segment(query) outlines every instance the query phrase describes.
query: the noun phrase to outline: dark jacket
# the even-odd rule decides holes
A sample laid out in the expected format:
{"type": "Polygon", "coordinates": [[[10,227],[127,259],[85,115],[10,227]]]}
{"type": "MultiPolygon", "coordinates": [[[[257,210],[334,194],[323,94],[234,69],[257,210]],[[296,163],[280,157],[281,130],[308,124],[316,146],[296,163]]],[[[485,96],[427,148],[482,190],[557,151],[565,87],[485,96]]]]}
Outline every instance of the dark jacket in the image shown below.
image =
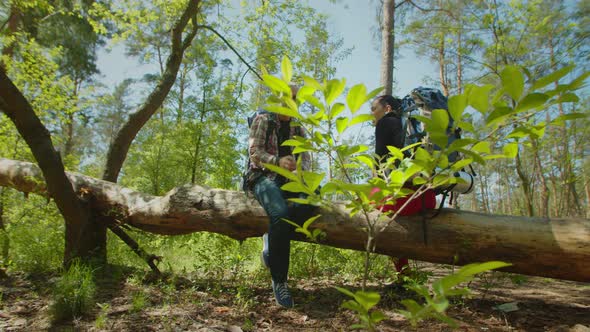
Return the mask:
{"type": "Polygon", "coordinates": [[[392,112],[389,112],[377,122],[375,129],[375,153],[381,158],[389,152],[386,146],[393,146],[399,148],[403,147],[405,134],[402,131],[402,121],[400,116],[392,112]]]}

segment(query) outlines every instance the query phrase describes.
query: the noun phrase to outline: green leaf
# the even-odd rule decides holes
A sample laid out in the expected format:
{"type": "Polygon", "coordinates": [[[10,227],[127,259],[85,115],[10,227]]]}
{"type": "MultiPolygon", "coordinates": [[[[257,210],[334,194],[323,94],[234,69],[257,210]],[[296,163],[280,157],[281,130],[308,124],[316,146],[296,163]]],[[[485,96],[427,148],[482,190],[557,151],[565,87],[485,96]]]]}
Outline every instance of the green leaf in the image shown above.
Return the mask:
{"type": "Polygon", "coordinates": [[[367,101],[374,98],[376,96],[383,90],[384,90],[384,87],[380,87],[373,90],[366,95],[366,97],[365,101],[367,101]]]}
{"type": "Polygon", "coordinates": [[[566,75],[570,72],[575,68],[575,65],[569,65],[571,66],[567,66],[549,74],[544,77],[539,79],[532,85],[531,90],[537,90],[546,86],[551,83],[557,82],[560,79],[566,75]]]}
{"type": "Polygon", "coordinates": [[[477,263],[469,264],[461,268],[457,273],[458,275],[471,276],[483,272],[504,267],[511,266],[512,264],[500,261],[491,261],[483,263],[477,263]]]}
{"type": "Polygon", "coordinates": [[[399,160],[402,160],[404,157],[403,152],[398,148],[394,146],[387,146],[388,151],[389,151],[392,156],[399,160]]]}
{"type": "Polygon", "coordinates": [[[366,88],[364,84],[357,84],[351,88],[347,96],[346,100],[349,108],[352,114],[355,114],[365,101],[366,99],[366,88]]]}
{"type": "Polygon", "coordinates": [[[416,302],[415,300],[410,299],[406,299],[401,301],[401,302],[411,313],[415,314],[423,309],[421,305],[416,302]]]}
{"type": "Polygon", "coordinates": [[[432,120],[431,125],[432,127],[427,129],[434,131],[435,132],[441,132],[446,134],[446,130],[447,130],[449,124],[449,120],[448,113],[446,110],[442,109],[436,109],[432,111],[431,120],[432,120]]]}
{"type": "Polygon", "coordinates": [[[348,126],[352,126],[356,124],[372,120],[374,119],[374,116],[371,114],[360,114],[360,115],[353,117],[348,126]]]}
{"type": "Polygon", "coordinates": [[[321,195],[331,194],[332,193],[336,193],[339,191],[339,187],[333,182],[329,182],[323,186],[322,187],[320,190],[321,195]]]}
{"type": "Polygon", "coordinates": [[[373,168],[374,167],[375,159],[365,155],[358,155],[360,156],[356,156],[355,159],[364,164],[368,166],[369,168],[373,168]]]}
{"type": "Polygon", "coordinates": [[[279,114],[299,119],[303,118],[302,117],[296,110],[278,105],[274,104],[276,105],[266,105],[265,109],[273,113],[279,114]]]}
{"type": "Polygon", "coordinates": [[[441,313],[445,311],[448,307],[449,306],[449,302],[446,298],[442,298],[437,301],[433,302],[431,305],[437,312],[441,313]]]}
{"type": "Polygon", "coordinates": [[[335,79],[331,79],[333,80],[328,81],[324,95],[325,95],[325,99],[327,104],[332,104],[334,100],[340,96],[344,90],[345,89],[346,81],[345,79],[339,80],[335,79]]]}
{"type": "Polygon", "coordinates": [[[297,193],[309,193],[309,189],[308,191],[301,183],[297,182],[288,182],[281,187],[282,190],[297,193]]]}
{"type": "Polygon", "coordinates": [[[288,170],[283,168],[276,165],[263,163],[263,166],[269,170],[283,176],[288,179],[299,183],[299,179],[295,174],[288,170]]]}
{"type": "Polygon", "coordinates": [[[325,176],[325,173],[317,173],[305,171],[303,173],[303,178],[305,182],[309,188],[312,192],[316,190],[325,176]]]}
{"type": "Polygon", "coordinates": [[[503,152],[506,157],[510,158],[514,158],[517,156],[518,152],[518,144],[516,143],[509,143],[503,147],[503,152]]]}
{"type": "Polygon", "coordinates": [[[562,125],[567,121],[579,119],[588,118],[589,116],[588,114],[582,113],[572,113],[568,114],[565,114],[558,117],[551,122],[552,125],[562,125]]]}
{"type": "Polygon", "coordinates": [[[352,300],[346,300],[341,306],[341,307],[355,311],[361,313],[365,313],[365,311],[363,307],[358,303],[352,300]]]}
{"type": "Polygon", "coordinates": [[[472,152],[471,150],[465,149],[458,149],[457,151],[461,152],[463,154],[472,158],[474,162],[481,163],[479,164],[485,165],[486,163],[484,159],[477,153],[472,152]]]}
{"type": "Polygon", "coordinates": [[[304,144],[306,143],[298,140],[292,139],[290,139],[285,141],[280,145],[283,146],[299,146],[304,144]]]}
{"type": "Polygon", "coordinates": [[[450,144],[448,148],[450,151],[454,151],[455,150],[477,142],[477,140],[468,138],[460,138],[462,139],[457,139],[450,144]]]}
{"type": "Polygon", "coordinates": [[[456,121],[460,120],[464,111],[467,106],[468,100],[467,96],[464,94],[460,94],[462,95],[451,96],[448,100],[448,110],[450,114],[452,119],[456,121]]]}
{"type": "Polygon", "coordinates": [[[566,93],[560,96],[559,97],[556,102],[557,103],[579,102],[580,100],[580,99],[576,94],[569,92],[571,93],[566,93]]]}
{"type": "Polygon", "coordinates": [[[586,71],[588,72],[585,72],[568,84],[567,87],[570,90],[577,90],[586,86],[584,83],[586,80],[590,75],[590,71],[586,71]]]}
{"type": "Polygon", "coordinates": [[[291,95],[291,90],[287,83],[284,81],[274,76],[270,75],[264,75],[262,76],[264,84],[267,86],[271,89],[275,91],[280,92],[291,95]]]}
{"type": "Polygon", "coordinates": [[[511,107],[503,106],[499,106],[494,109],[494,110],[488,117],[485,121],[487,126],[492,126],[496,124],[501,123],[514,111],[511,107]]]}
{"type": "Polygon", "coordinates": [[[489,96],[490,92],[494,87],[491,85],[480,86],[474,85],[469,85],[469,89],[468,100],[469,104],[479,112],[484,115],[487,113],[489,106],[489,96]]]}
{"type": "Polygon", "coordinates": [[[334,286],[338,291],[352,298],[354,298],[355,295],[350,291],[344,288],[339,287],[335,286],[334,286]]]}
{"type": "Polygon", "coordinates": [[[345,105],[341,103],[335,103],[332,107],[330,111],[330,115],[329,118],[331,119],[337,116],[345,109],[345,105]]]}
{"type": "Polygon", "coordinates": [[[490,143],[486,141],[482,141],[478,143],[471,148],[472,151],[478,153],[491,153],[490,144],[490,143]]]}
{"type": "Polygon", "coordinates": [[[475,132],[475,128],[474,127],[470,122],[462,121],[459,121],[455,122],[455,125],[460,128],[465,132],[475,132]]]}
{"type": "Polygon", "coordinates": [[[508,139],[513,138],[517,139],[517,140],[525,137],[531,134],[531,130],[525,127],[521,126],[516,128],[510,133],[510,134],[505,137],[508,139]]]}
{"type": "Polygon", "coordinates": [[[377,323],[385,319],[386,317],[384,314],[379,311],[375,311],[371,313],[370,318],[372,322],[377,323]]]}
{"type": "Polygon", "coordinates": [[[303,99],[304,101],[306,96],[312,95],[315,93],[316,89],[313,88],[313,87],[305,85],[298,90],[297,96],[297,100],[302,101],[303,99]]]}
{"type": "Polygon", "coordinates": [[[363,306],[367,311],[374,306],[380,301],[380,297],[379,293],[375,292],[369,292],[357,291],[354,296],[355,300],[363,306]]]}
{"type": "Polygon", "coordinates": [[[341,133],[348,127],[349,119],[346,117],[341,117],[336,120],[336,128],[339,134],[343,134],[341,133]]]}
{"type": "Polygon", "coordinates": [[[312,95],[305,95],[303,98],[304,100],[308,102],[313,106],[320,110],[321,111],[325,111],[325,107],[324,106],[319,100],[319,99],[312,95]]]}
{"type": "Polygon", "coordinates": [[[524,76],[518,67],[514,66],[507,66],[500,74],[504,90],[509,96],[516,101],[520,100],[520,98],[524,90],[524,76]]]}
{"type": "Polygon", "coordinates": [[[324,87],[318,82],[314,78],[307,76],[303,76],[303,78],[305,85],[310,87],[314,89],[314,90],[318,90],[323,91],[324,89],[324,87]]]}
{"type": "Polygon", "coordinates": [[[549,98],[550,97],[545,94],[541,93],[532,93],[527,95],[520,101],[516,107],[515,111],[517,112],[521,112],[525,111],[542,106],[549,98]]]}
{"type": "Polygon", "coordinates": [[[321,213],[320,215],[313,216],[307,219],[304,223],[302,227],[306,229],[308,229],[311,224],[316,220],[321,217],[321,213]]]}
{"type": "Polygon", "coordinates": [[[473,160],[469,158],[465,158],[458,161],[453,164],[452,163],[451,169],[454,171],[458,171],[462,169],[467,166],[473,162],[473,160]]]}
{"type": "Polygon", "coordinates": [[[292,78],[292,74],[293,70],[291,62],[287,56],[285,55],[282,60],[281,65],[281,69],[283,77],[283,79],[286,83],[290,82],[292,78]]]}
{"type": "Polygon", "coordinates": [[[304,205],[310,204],[310,200],[309,199],[301,198],[289,198],[289,201],[300,204],[306,204],[304,205]]]}
{"type": "Polygon", "coordinates": [[[313,151],[315,152],[317,150],[311,147],[306,147],[298,146],[293,149],[293,154],[299,154],[304,152],[313,151]]]}

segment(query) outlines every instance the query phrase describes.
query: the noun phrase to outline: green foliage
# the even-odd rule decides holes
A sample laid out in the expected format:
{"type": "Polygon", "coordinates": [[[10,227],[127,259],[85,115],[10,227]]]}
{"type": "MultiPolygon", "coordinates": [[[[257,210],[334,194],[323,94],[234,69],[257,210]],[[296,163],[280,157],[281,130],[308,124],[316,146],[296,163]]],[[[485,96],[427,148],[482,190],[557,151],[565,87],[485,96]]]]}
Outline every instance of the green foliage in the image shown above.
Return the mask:
{"type": "Polygon", "coordinates": [[[355,311],[360,320],[360,324],[354,324],[349,328],[356,329],[365,329],[369,331],[376,331],[376,325],[386,317],[379,311],[371,310],[380,300],[380,294],[373,292],[358,291],[353,293],[346,289],[338,287],[336,287],[337,290],[353,299],[345,301],[342,305],[343,308],[349,309],[355,311]]]}
{"type": "Polygon", "coordinates": [[[457,323],[445,314],[446,309],[450,306],[449,299],[455,296],[467,296],[470,292],[468,288],[457,288],[460,284],[468,282],[472,280],[476,274],[490,270],[510,266],[511,264],[500,262],[487,262],[470,264],[463,267],[457,272],[444,277],[436,281],[432,285],[432,292],[426,285],[415,284],[411,284],[406,287],[414,291],[423,298],[426,302],[422,305],[411,299],[402,300],[402,304],[407,308],[399,312],[406,317],[415,328],[422,319],[434,318],[446,323],[453,327],[457,327],[457,323]]]}
{"type": "Polygon", "coordinates": [[[56,321],[78,317],[86,313],[92,306],[96,288],[93,278],[93,272],[91,268],[75,261],[62,275],[55,284],[53,291],[53,301],[51,308],[52,318],[56,321]]]}
{"type": "MultiPolygon", "coordinates": [[[[363,145],[350,146],[341,142],[342,135],[355,124],[371,120],[371,115],[353,115],[361,106],[377,93],[379,89],[367,94],[365,88],[357,85],[350,90],[346,98],[352,118],[339,116],[346,106],[336,102],[344,90],[345,80],[334,79],[321,83],[312,78],[304,77],[305,85],[299,90],[295,104],[287,92],[289,82],[287,74],[280,78],[266,74],[264,82],[274,93],[268,100],[270,111],[289,116],[314,135],[307,138],[298,137],[283,143],[294,147],[293,154],[305,152],[324,153],[331,162],[340,167],[344,175],[344,179],[330,179],[318,190],[325,177],[325,173],[302,171],[300,163],[294,173],[274,165],[264,164],[266,168],[283,176],[290,181],[281,188],[287,191],[309,195],[306,199],[290,199],[298,203],[320,205],[331,209],[330,194],[341,194],[347,198],[350,215],[361,214],[366,225],[367,239],[367,248],[374,248],[374,240],[382,230],[395,220],[398,212],[381,213],[371,216],[370,212],[380,211],[385,201],[393,203],[400,197],[410,196],[410,200],[426,190],[457,183],[454,172],[473,163],[485,165],[488,159],[513,158],[518,154],[518,143],[525,139],[539,138],[544,134],[546,123],[530,121],[533,115],[557,102],[565,102],[563,98],[558,99],[525,85],[524,76],[519,68],[508,66],[501,72],[501,85],[497,87],[468,85],[463,94],[451,98],[448,112],[444,110],[433,110],[430,117],[417,116],[425,125],[427,136],[423,142],[414,147],[407,147],[402,150],[389,146],[390,156],[380,163],[381,176],[370,179],[367,184],[354,184],[348,170],[369,167],[373,174],[377,174],[377,161],[365,152],[370,149],[363,145]],[[460,139],[447,146],[448,114],[456,116],[454,125],[463,127],[464,132],[477,136],[484,135],[484,140],[460,139]],[[476,132],[464,113],[466,106],[472,106],[485,117],[485,127],[476,132]],[[307,101],[320,110],[308,115],[299,112],[299,103],[307,101]],[[448,155],[454,152],[460,153],[466,157],[450,164],[448,155]],[[509,123],[515,129],[503,137],[497,134],[509,123]],[[403,186],[410,180],[417,189],[411,191],[403,186]],[[413,149],[412,157],[405,157],[402,151],[413,149]],[[431,142],[443,148],[437,151],[430,147],[431,142]],[[383,169],[391,170],[388,175],[383,169]],[[398,161],[401,167],[394,167],[398,161]]],[[[470,265],[456,273],[433,284],[435,295],[431,297],[424,286],[417,284],[410,286],[427,300],[425,308],[412,300],[405,301],[407,315],[414,324],[425,317],[435,317],[451,324],[451,320],[443,314],[448,306],[447,296],[464,294],[465,290],[454,290],[455,285],[470,279],[475,274],[484,270],[500,267],[505,263],[490,262],[479,265],[470,265]]],[[[359,293],[355,301],[346,302],[346,307],[357,312],[363,325],[358,327],[372,329],[382,316],[371,316],[367,311],[380,300],[371,293],[359,293]]],[[[310,219],[296,230],[312,239],[316,237],[310,227],[319,216],[310,219]]],[[[576,102],[573,92],[579,88],[578,84],[563,85],[560,94],[572,94],[569,102],[576,102]]],[[[370,264],[370,249],[368,249],[365,265],[364,290],[370,264]]],[[[288,60],[282,59],[283,72],[292,71],[288,60]]],[[[583,74],[573,82],[581,81],[587,74],[583,74]]],[[[356,296],[348,291],[349,296],[356,296]]]]}
{"type": "Polygon", "coordinates": [[[134,292],[132,295],[132,306],[131,311],[135,313],[140,312],[148,305],[149,301],[146,293],[140,290],[141,291],[134,292]]]}
{"type": "Polygon", "coordinates": [[[17,270],[33,273],[55,271],[60,268],[63,258],[63,248],[64,226],[58,210],[52,202],[48,203],[46,199],[33,194],[26,199],[19,193],[9,190],[5,202],[6,234],[10,243],[10,249],[8,255],[11,267],[17,270]]]}
{"type": "Polygon", "coordinates": [[[97,305],[100,309],[100,311],[96,319],[95,320],[94,324],[97,329],[106,329],[107,325],[108,316],[108,312],[111,306],[107,303],[97,303],[97,305]]]}

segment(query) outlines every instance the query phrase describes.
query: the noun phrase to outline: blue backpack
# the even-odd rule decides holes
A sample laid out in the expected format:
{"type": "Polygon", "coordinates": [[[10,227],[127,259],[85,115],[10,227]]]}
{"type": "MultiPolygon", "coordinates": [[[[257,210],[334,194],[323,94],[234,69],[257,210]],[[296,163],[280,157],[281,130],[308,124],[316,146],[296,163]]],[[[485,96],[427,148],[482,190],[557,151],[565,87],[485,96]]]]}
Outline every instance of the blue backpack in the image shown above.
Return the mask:
{"type": "MultiPolygon", "coordinates": [[[[443,109],[448,111],[448,99],[440,90],[431,88],[419,87],[414,89],[406,96],[402,99],[401,106],[402,129],[406,133],[403,147],[422,141],[426,136],[424,129],[424,124],[412,115],[421,115],[429,118],[433,109],[443,109]]],[[[447,146],[457,139],[461,138],[461,131],[458,129],[451,133],[454,121],[449,112],[449,123],[447,131],[449,138],[447,146]]],[[[459,156],[457,152],[453,152],[449,157],[449,162],[454,162],[458,160],[459,156]]],[[[433,149],[440,149],[436,144],[433,149]]]]}

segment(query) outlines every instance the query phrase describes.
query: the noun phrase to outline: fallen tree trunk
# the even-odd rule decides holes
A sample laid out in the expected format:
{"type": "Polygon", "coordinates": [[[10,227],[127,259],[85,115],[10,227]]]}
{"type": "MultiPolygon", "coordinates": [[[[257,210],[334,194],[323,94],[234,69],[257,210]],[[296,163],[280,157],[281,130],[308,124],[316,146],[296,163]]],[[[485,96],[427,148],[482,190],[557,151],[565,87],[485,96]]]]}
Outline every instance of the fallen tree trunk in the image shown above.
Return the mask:
{"type": "MultiPolygon", "coordinates": [[[[570,280],[590,282],[590,221],[586,219],[554,219],[488,215],[478,213],[445,209],[435,218],[427,221],[425,230],[420,217],[402,217],[379,236],[375,252],[392,256],[402,256],[429,262],[463,265],[467,263],[500,260],[512,263],[505,271],[570,280]]],[[[267,218],[262,208],[252,199],[240,192],[191,186],[177,187],[164,196],[151,196],[121,187],[115,184],[75,173],[68,173],[69,178],[76,191],[85,200],[91,202],[91,207],[119,221],[149,232],[168,235],[205,231],[223,234],[238,240],[259,236],[267,230],[267,218]]],[[[321,244],[350,249],[364,250],[366,238],[361,217],[350,217],[340,204],[332,211],[321,211],[322,217],[313,224],[324,231],[328,234],[321,244]]],[[[39,168],[31,163],[0,159],[0,185],[14,188],[20,191],[47,194],[39,168]]]]}

